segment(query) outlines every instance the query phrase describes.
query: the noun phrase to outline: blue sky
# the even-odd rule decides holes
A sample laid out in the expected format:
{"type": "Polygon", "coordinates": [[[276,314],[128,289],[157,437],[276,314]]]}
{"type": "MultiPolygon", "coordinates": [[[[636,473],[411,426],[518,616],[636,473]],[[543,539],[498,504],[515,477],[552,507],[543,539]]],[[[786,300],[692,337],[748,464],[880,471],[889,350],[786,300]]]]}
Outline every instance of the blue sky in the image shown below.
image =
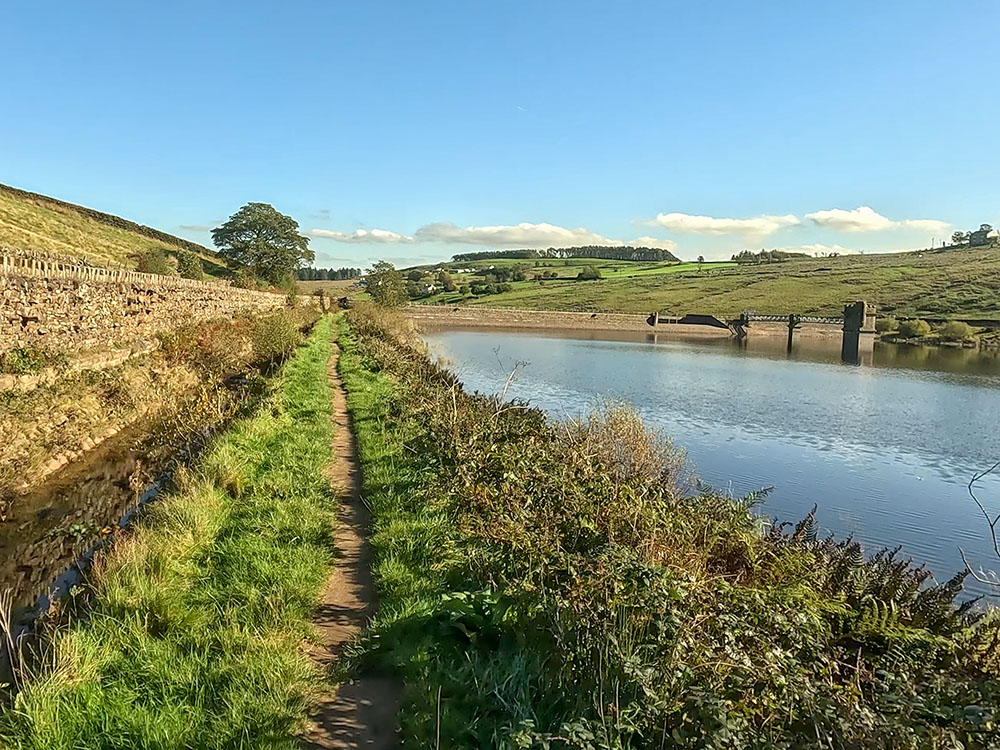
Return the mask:
{"type": "Polygon", "coordinates": [[[4,60],[0,115],[0,181],[108,211],[208,244],[207,231],[248,201],[265,201],[294,216],[311,236],[319,265],[361,265],[383,257],[401,263],[440,259],[471,249],[636,241],[670,247],[682,258],[722,258],[741,248],[781,247],[872,252],[923,247],[958,230],[1000,223],[1000,57],[1000,3],[994,2],[570,2],[226,2],[98,2],[8,3],[0,29],[4,60]]]}

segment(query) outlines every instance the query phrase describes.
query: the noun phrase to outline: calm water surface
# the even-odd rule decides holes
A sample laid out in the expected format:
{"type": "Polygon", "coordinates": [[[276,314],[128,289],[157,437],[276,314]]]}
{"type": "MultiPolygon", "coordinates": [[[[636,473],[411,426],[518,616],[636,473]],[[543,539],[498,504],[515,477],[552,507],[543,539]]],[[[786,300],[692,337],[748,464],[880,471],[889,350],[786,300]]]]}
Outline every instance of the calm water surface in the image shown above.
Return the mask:
{"type": "MultiPolygon", "coordinates": [[[[665,340],[639,334],[574,334],[504,331],[443,330],[424,334],[434,353],[445,357],[468,389],[496,393],[516,360],[529,362],[509,393],[544,409],[557,418],[584,415],[601,396],[624,399],[635,405],[649,423],[663,429],[687,454],[698,476],[706,483],[738,496],[770,485],[775,489],[761,510],[783,520],[798,520],[816,504],[821,526],[840,535],[852,533],[871,550],[901,544],[904,554],[927,564],[941,581],[963,567],[958,548],[963,547],[973,565],[1000,568],[989,543],[987,527],[965,487],[973,473],[1000,460],[1000,354],[878,344],[869,362],[857,367],[839,362],[839,341],[800,340],[789,354],[780,339],[753,337],[744,348],[728,339],[665,340]]],[[[978,495],[995,511],[1000,511],[1000,477],[987,477],[978,495]]],[[[982,593],[970,579],[967,590],[982,593]]]]}

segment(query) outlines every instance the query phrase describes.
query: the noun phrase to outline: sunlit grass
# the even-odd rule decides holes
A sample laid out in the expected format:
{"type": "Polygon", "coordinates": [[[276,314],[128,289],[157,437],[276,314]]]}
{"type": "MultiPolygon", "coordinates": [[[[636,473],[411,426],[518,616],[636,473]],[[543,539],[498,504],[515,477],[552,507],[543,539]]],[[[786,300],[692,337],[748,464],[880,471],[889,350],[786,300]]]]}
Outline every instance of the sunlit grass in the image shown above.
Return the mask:
{"type": "Polygon", "coordinates": [[[309,623],[319,589],[331,565],[332,496],[324,470],[331,456],[330,388],[327,376],[331,322],[327,317],[277,377],[273,391],[254,416],[238,421],[153,509],[129,540],[116,545],[92,574],[93,600],[84,617],[53,636],[48,667],[39,670],[0,720],[0,743],[19,748],[236,748],[295,747],[293,734],[303,721],[307,699],[321,679],[299,646],[310,633],[309,623]]]}
{"type": "MultiPolygon", "coordinates": [[[[134,256],[157,250],[172,254],[177,252],[177,247],[141,234],[109,225],[65,207],[12,195],[0,189],[0,247],[6,246],[17,250],[38,251],[62,257],[78,258],[91,262],[108,263],[135,267],[134,256]]],[[[224,266],[212,255],[206,252],[201,257],[207,273],[217,275],[224,271],[224,266]]]]}

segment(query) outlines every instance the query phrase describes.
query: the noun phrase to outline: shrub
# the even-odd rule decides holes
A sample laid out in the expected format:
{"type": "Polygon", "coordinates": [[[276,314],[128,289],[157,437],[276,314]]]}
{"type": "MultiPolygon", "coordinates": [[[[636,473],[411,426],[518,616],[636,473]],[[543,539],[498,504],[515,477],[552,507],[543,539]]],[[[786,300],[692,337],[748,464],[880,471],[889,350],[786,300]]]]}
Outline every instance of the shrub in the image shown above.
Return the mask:
{"type": "Polygon", "coordinates": [[[904,320],[899,325],[899,331],[901,335],[908,337],[923,337],[928,336],[931,332],[931,326],[924,319],[904,320]]]}
{"type": "Polygon", "coordinates": [[[443,733],[454,747],[590,748],[693,747],[735,748],[992,746],[1000,686],[993,677],[1000,624],[952,604],[966,574],[934,586],[928,571],[888,550],[867,558],[858,542],[819,537],[815,511],[796,525],[767,523],[752,512],[766,491],[738,500],[708,489],[679,492],[680,455],[628,410],[608,404],[584,423],[557,426],[527,404],[464,392],[454,375],[429,360],[424,349],[408,342],[404,325],[360,307],[349,312],[341,366],[358,435],[365,495],[374,516],[375,574],[384,605],[361,646],[366,667],[401,672],[411,700],[399,714],[407,746],[429,746],[443,733]]]}
{"type": "Polygon", "coordinates": [[[231,282],[234,287],[245,289],[255,289],[259,288],[259,282],[252,272],[247,269],[239,269],[234,275],[231,282]]]}
{"type": "Polygon", "coordinates": [[[962,341],[974,338],[975,334],[975,329],[967,323],[963,321],[950,321],[941,326],[938,332],[941,339],[948,341],[962,341]]]}
{"type": "Polygon", "coordinates": [[[579,272],[576,278],[578,281],[595,280],[601,279],[602,277],[599,269],[593,266],[588,266],[579,272]]]}
{"type": "Polygon", "coordinates": [[[659,431],[647,428],[634,406],[623,402],[607,401],[602,403],[583,421],[571,421],[560,425],[562,437],[570,451],[583,453],[598,461],[617,482],[649,485],[662,483],[673,487],[677,493],[683,484],[686,461],[684,453],[659,431]]]}
{"type": "Polygon", "coordinates": [[[302,342],[302,335],[294,315],[289,311],[282,310],[276,313],[254,320],[252,328],[252,342],[255,359],[259,362],[268,362],[284,358],[292,353],[297,345],[302,342]]]}
{"type": "Polygon", "coordinates": [[[143,273],[162,275],[171,275],[173,271],[166,253],[158,249],[154,249],[146,252],[139,256],[137,260],[137,270],[143,273]]]}
{"type": "Polygon", "coordinates": [[[882,334],[896,332],[899,328],[899,323],[895,318],[890,316],[891,317],[879,318],[876,322],[875,327],[877,332],[882,334]]]}
{"type": "Polygon", "coordinates": [[[189,279],[200,280],[204,278],[204,273],[201,259],[199,258],[197,254],[189,250],[181,249],[177,254],[177,269],[180,277],[189,279]]]}
{"type": "Polygon", "coordinates": [[[19,347],[0,354],[0,372],[14,374],[34,374],[40,372],[47,367],[65,365],[69,359],[64,352],[56,352],[37,346],[30,345],[23,347],[19,347]]]}

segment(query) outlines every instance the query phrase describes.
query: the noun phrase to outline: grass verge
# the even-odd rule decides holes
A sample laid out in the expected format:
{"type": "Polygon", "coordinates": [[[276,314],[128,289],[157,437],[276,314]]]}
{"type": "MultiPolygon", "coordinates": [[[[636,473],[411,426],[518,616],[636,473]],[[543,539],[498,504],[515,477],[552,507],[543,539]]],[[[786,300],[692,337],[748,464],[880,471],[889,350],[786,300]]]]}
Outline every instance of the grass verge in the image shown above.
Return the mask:
{"type": "Polygon", "coordinates": [[[44,662],[0,718],[0,745],[22,749],[117,748],[292,748],[311,692],[321,679],[301,650],[319,590],[331,567],[334,502],[324,470],[331,457],[331,395],[327,372],[331,351],[331,319],[323,318],[307,342],[277,374],[272,393],[254,416],[235,423],[191,470],[178,478],[176,490],[154,505],[132,537],[117,546],[95,568],[86,616],[52,635],[44,662]]]}
{"type": "Polygon", "coordinates": [[[431,362],[400,321],[361,306],[348,312],[340,366],[358,439],[366,500],[371,506],[380,610],[354,656],[356,669],[387,670],[404,679],[400,724],[405,745],[450,748],[848,748],[996,747],[1000,737],[1000,620],[953,603],[965,576],[938,584],[922,569],[886,550],[866,558],[858,542],[819,538],[812,515],[795,525],[768,525],[752,511],[760,495],[737,500],[712,492],[690,495],[679,488],[677,454],[626,409],[609,409],[580,424],[554,425],[538,410],[463,391],[453,375],[431,362]]]}

